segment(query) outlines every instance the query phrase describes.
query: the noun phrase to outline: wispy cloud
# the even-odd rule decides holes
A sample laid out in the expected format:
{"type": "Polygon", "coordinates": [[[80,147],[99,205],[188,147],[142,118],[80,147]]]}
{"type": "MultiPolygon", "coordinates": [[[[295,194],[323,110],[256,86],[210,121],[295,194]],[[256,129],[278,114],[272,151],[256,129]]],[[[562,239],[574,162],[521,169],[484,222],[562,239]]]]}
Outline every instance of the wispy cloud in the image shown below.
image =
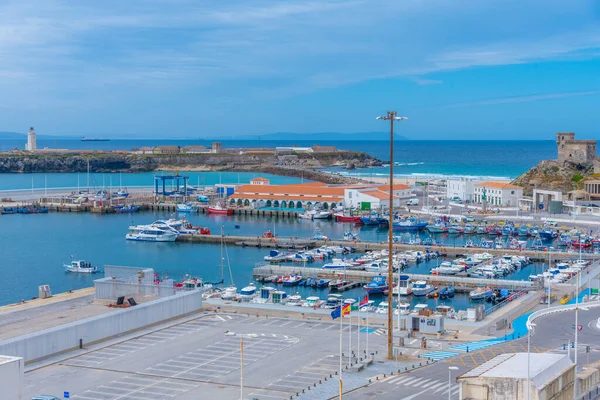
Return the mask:
{"type": "Polygon", "coordinates": [[[600,95],[600,90],[593,90],[589,91],[569,92],[551,93],[506,97],[481,100],[472,101],[447,104],[433,107],[429,107],[429,109],[442,109],[457,108],[477,106],[496,105],[500,104],[532,102],[557,99],[562,99],[572,97],[583,96],[600,95]]]}
{"type": "Polygon", "coordinates": [[[565,2],[561,0],[546,0],[487,2],[464,0],[461,7],[446,0],[412,1],[382,0],[375,6],[367,0],[250,1],[200,2],[193,0],[138,0],[131,2],[108,0],[98,3],[73,0],[4,0],[0,6],[0,92],[19,106],[39,109],[42,104],[75,104],[75,113],[83,114],[99,107],[112,115],[138,102],[154,106],[167,99],[185,98],[196,105],[202,118],[210,118],[211,110],[217,109],[213,99],[225,97],[256,105],[260,103],[379,79],[400,78],[422,85],[435,85],[443,82],[428,77],[440,72],[485,66],[516,64],[562,59],[587,59],[597,57],[600,50],[600,30],[589,2],[565,2]]]}

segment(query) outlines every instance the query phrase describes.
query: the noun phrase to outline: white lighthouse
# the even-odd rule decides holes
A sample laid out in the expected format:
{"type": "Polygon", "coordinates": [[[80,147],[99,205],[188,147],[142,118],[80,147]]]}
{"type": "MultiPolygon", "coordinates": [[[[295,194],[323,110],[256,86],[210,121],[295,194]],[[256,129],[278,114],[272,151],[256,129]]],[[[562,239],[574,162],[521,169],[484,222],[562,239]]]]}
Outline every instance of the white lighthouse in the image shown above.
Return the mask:
{"type": "Polygon", "coordinates": [[[30,127],[30,129],[27,134],[28,138],[26,146],[25,150],[29,151],[35,151],[36,149],[36,134],[33,127],[30,127]]]}

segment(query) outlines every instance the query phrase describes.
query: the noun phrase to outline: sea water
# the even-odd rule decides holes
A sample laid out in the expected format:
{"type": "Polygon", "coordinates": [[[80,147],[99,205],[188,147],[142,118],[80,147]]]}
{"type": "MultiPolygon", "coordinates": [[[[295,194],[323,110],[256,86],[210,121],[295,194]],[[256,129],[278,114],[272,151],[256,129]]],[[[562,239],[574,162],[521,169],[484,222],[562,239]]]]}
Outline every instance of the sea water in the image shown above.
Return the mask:
{"type": "MultiPolygon", "coordinates": [[[[540,141],[462,140],[427,141],[423,140],[396,140],[394,150],[394,174],[401,176],[442,175],[481,176],[514,178],[536,165],[542,160],[556,159],[556,143],[551,140],[540,141]]],[[[354,140],[340,141],[321,140],[318,144],[313,141],[239,140],[226,140],[222,142],[224,148],[274,148],[280,146],[310,147],[316,144],[335,147],[339,149],[364,152],[383,161],[389,161],[389,143],[385,141],[354,140]]],[[[78,140],[53,140],[49,138],[38,138],[38,148],[65,148],[77,150],[128,150],[145,146],[173,145],[177,146],[202,145],[210,147],[212,141],[202,140],[113,140],[106,142],[82,142],[78,140]]],[[[361,169],[350,171],[333,168],[334,171],[363,176],[384,177],[389,176],[389,166],[361,169]]],[[[24,146],[24,141],[16,141],[11,139],[0,142],[0,151],[24,146]]]]}
{"type": "MultiPolygon", "coordinates": [[[[124,239],[130,224],[148,224],[158,219],[165,219],[173,216],[166,213],[145,213],[130,214],[56,213],[29,215],[17,214],[0,216],[0,252],[2,259],[0,270],[3,278],[0,282],[0,305],[31,298],[37,295],[37,286],[48,283],[54,293],[93,286],[93,280],[103,275],[70,274],[64,272],[63,264],[70,262],[71,258],[85,260],[97,266],[110,265],[120,265],[153,268],[161,277],[168,276],[180,281],[186,273],[214,283],[222,279],[221,246],[209,244],[132,242],[124,239]]],[[[354,228],[352,224],[336,223],[332,221],[310,221],[293,218],[279,218],[193,214],[188,216],[190,223],[210,229],[213,234],[217,234],[222,230],[227,235],[246,235],[256,237],[269,230],[280,236],[309,238],[317,227],[330,239],[341,239],[344,232],[354,228]]],[[[252,271],[256,263],[262,262],[270,250],[230,245],[226,247],[224,276],[226,285],[231,283],[228,264],[234,284],[240,289],[252,281],[252,271]]],[[[387,230],[366,229],[359,232],[362,239],[383,242],[387,239],[387,230]]],[[[426,274],[442,260],[434,260],[418,264],[411,264],[405,272],[426,274]]],[[[529,274],[542,272],[542,266],[531,266],[518,271],[506,279],[526,280],[529,274]]],[[[285,288],[291,293],[298,291],[302,296],[317,295],[324,299],[328,291],[299,287],[285,288]]],[[[454,300],[444,300],[458,309],[470,308],[471,304],[466,295],[457,295],[454,300]]],[[[343,293],[345,297],[361,298],[366,294],[362,288],[343,293]]],[[[420,298],[408,298],[414,304],[423,302],[434,305],[442,300],[420,298]]],[[[323,263],[315,262],[307,266],[318,267],[323,263]]],[[[378,301],[384,298],[380,295],[373,298],[378,301]]]]}

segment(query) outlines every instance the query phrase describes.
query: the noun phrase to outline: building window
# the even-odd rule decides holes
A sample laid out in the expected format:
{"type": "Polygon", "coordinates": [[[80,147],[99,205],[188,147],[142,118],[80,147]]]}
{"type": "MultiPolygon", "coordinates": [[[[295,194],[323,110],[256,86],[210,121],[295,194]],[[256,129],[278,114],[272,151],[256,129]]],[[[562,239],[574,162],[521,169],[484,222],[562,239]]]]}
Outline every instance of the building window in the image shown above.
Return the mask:
{"type": "Polygon", "coordinates": [[[352,199],[352,193],[350,190],[349,194],[349,198],[352,199]]]}
{"type": "Polygon", "coordinates": [[[511,194],[514,195],[516,193],[513,191],[511,191],[511,194]]]}

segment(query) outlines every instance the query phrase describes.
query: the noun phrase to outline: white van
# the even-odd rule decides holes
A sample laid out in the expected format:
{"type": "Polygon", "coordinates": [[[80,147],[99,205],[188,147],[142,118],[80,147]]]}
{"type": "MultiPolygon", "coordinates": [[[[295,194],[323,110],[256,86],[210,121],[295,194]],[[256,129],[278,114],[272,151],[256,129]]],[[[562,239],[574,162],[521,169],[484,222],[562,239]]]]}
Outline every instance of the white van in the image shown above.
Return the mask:
{"type": "Polygon", "coordinates": [[[409,206],[415,206],[419,204],[419,200],[417,198],[414,198],[407,200],[406,205],[409,206]]]}

